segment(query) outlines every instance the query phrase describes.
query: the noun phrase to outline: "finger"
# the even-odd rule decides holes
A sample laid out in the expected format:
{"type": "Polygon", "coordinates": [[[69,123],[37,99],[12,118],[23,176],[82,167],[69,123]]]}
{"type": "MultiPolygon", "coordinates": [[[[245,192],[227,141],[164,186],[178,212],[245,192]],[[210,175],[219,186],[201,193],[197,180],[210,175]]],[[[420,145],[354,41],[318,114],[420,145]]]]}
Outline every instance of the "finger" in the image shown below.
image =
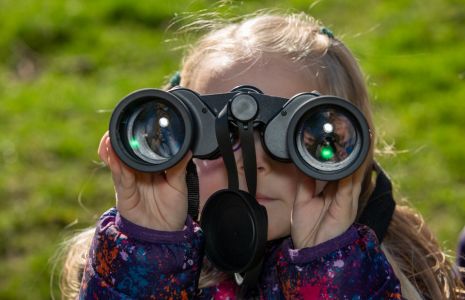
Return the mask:
{"type": "Polygon", "coordinates": [[[371,174],[371,172],[365,172],[367,171],[366,168],[359,168],[354,174],[353,184],[354,186],[354,195],[358,196],[356,197],[358,198],[362,184],[364,180],[365,176],[370,176],[371,174]]]}
{"type": "Polygon", "coordinates": [[[363,166],[357,170],[354,174],[353,176],[353,180],[352,199],[353,199],[352,204],[352,213],[355,217],[356,216],[358,209],[358,205],[362,187],[362,184],[364,180],[365,176],[370,176],[371,174],[370,172],[366,174],[366,170],[365,166],[363,166]]]}
{"type": "Polygon", "coordinates": [[[341,202],[341,203],[338,204],[342,204],[343,203],[341,201],[346,202],[350,202],[352,199],[353,183],[354,175],[351,175],[339,180],[337,183],[337,190],[336,201],[337,201],[341,202]]]}
{"type": "Polygon", "coordinates": [[[134,188],[136,176],[135,175],[136,172],[132,169],[126,166],[119,158],[114,150],[112,146],[109,137],[106,142],[107,144],[107,150],[109,154],[109,166],[111,170],[113,178],[115,185],[120,185],[124,188],[134,188]]]}
{"type": "MultiPolygon", "coordinates": [[[[368,160],[364,162],[353,174],[355,176],[354,183],[355,184],[360,183],[360,185],[363,181],[366,175],[368,175],[372,173],[370,172],[367,173],[368,167],[372,165],[368,163],[368,160]]],[[[371,171],[371,166],[370,169],[371,171]]]]}
{"type": "Polygon", "coordinates": [[[295,202],[294,203],[294,208],[298,208],[299,206],[304,205],[313,198],[314,198],[315,188],[315,180],[312,179],[305,175],[302,175],[300,184],[298,185],[295,202]]]}
{"type": "Polygon", "coordinates": [[[108,165],[108,158],[107,145],[106,141],[108,138],[108,130],[103,136],[100,141],[98,149],[98,153],[99,157],[104,163],[106,165],[108,165]]]}
{"type": "Polygon", "coordinates": [[[98,152],[100,158],[109,168],[111,172],[113,181],[115,188],[117,202],[117,206],[123,203],[119,200],[127,199],[131,196],[129,195],[134,192],[133,190],[129,191],[122,186],[121,173],[121,168],[120,164],[119,159],[114,152],[110,142],[109,134],[107,130],[103,136],[100,142],[98,152]]]}
{"type": "Polygon", "coordinates": [[[165,170],[165,177],[167,182],[171,187],[180,192],[185,192],[187,187],[185,182],[186,178],[186,169],[189,162],[192,158],[192,153],[190,150],[184,157],[184,158],[175,165],[169,169],[165,170]]]}
{"type": "Polygon", "coordinates": [[[322,192],[324,198],[334,198],[336,195],[338,191],[338,187],[339,181],[330,181],[332,182],[328,182],[322,192]]]}
{"type": "MultiPolygon", "coordinates": [[[[362,186],[364,179],[365,181],[365,177],[373,175],[372,174],[372,168],[373,160],[365,159],[365,160],[361,166],[353,173],[354,178],[353,181],[354,187],[359,188],[361,189],[361,184],[362,186]]],[[[357,195],[357,199],[359,197],[360,191],[359,189],[358,191],[354,188],[354,195],[357,195]]]]}
{"type": "Polygon", "coordinates": [[[107,160],[107,164],[109,167],[113,175],[120,176],[121,174],[121,169],[119,161],[119,159],[113,149],[109,138],[108,136],[105,140],[105,144],[107,157],[106,160],[107,160]]]}
{"type": "Polygon", "coordinates": [[[192,152],[190,151],[188,151],[181,161],[180,161],[172,167],[166,170],[166,172],[171,174],[173,175],[177,174],[184,173],[189,162],[192,158],[192,152]]]}
{"type": "Polygon", "coordinates": [[[166,219],[171,216],[165,216],[163,212],[166,211],[173,211],[182,212],[187,214],[187,186],[184,180],[184,187],[173,187],[172,181],[177,179],[170,179],[170,177],[164,177],[159,174],[152,174],[153,182],[156,187],[155,191],[155,199],[159,199],[152,204],[156,207],[160,214],[166,222],[166,219]],[[173,195],[169,199],[162,195],[173,195]],[[173,194],[173,189],[177,190],[177,194],[173,194]]]}
{"type": "Polygon", "coordinates": [[[331,207],[332,214],[336,214],[333,216],[337,219],[339,215],[344,215],[348,214],[349,207],[351,199],[347,199],[347,182],[350,181],[346,178],[337,181],[333,181],[328,183],[328,184],[323,191],[323,197],[325,200],[325,205],[327,208],[331,207]]]}
{"type": "Polygon", "coordinates": [[[354,192],[353,194],[354,186],[353,182],[354,180],[354,174],[343,179],[338,182],[337,194],[335,200],[343,215],[345,216],[352,222],[355,217],[358,203],[358,197],[354,197],[354,192]]]}

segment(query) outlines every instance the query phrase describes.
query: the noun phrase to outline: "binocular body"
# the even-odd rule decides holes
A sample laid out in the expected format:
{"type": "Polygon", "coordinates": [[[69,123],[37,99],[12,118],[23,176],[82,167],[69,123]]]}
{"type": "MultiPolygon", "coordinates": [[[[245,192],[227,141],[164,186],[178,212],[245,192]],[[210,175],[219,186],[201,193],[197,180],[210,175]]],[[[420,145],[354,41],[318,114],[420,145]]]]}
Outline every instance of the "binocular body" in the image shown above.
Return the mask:
{"type": "Polygon", "coordinates": [[[253,86],[241,86],[228,93],[207,95],[202,95],[185,88],[178,88],[168,91],[153,89],[142,89],[129,94],[116,106],[110,121],[110,136],[112,145],[120,159],[130,167],[145,172],[159,172],[167,169],[179,162],[190,149],[194,157],[204,159],[214,159],[220,155],[215,123],[222,111],[227,114],[229,125],[229,133],[232,147],[240,147],[237,137],[239,126],[252,127],[260,133],[263,148],[274,159],[285,162],[292,162],[307,175],[319,180],[337,180],[351,174],[362,164],[368,152],[370,141],[370,131],[366,120],[361,112],[347,100],[334,96],[322,96],[315,92],[299,94],[289,99],[265,95],[253,86]]]}
{"type": "MultiPolygon", "coordinates": [[[[207,95],[202,95],[185,88],[178,88],[168,91],[153,89],[142,89],[128,95],[116,107],[111,117],[109,134],[113,148],[122,161],[130,167],[143,172],[161,172],[178,163],[191,150],[195,158],[212,159],[222,156],[228,175],[228,188],[215,192],[204,204],[200,222],[205,235],[205,254],[218,269],[235,274],[237,283],[254,284],[259,276],[267,239],[268,218],[266,209],[256,201],[255,196],[257,177],[254,132],[259,131],[263,148],[273,159],[294,164],[307,175],[319,180],[337,180],[353,173],[365,160],[370,144],[370,130],[362,113],[349,101],[333,96],[322,96],[315,92],[299,94],[289,99],[265,95],[254,86],[241,86],[228,93],[207,95]],[[239,190],[238,175],[234,152],[241,148],[248,191],[239,190]]],[[[198,211],[198,201],[190,201],[196,204],[198,211]]]]}

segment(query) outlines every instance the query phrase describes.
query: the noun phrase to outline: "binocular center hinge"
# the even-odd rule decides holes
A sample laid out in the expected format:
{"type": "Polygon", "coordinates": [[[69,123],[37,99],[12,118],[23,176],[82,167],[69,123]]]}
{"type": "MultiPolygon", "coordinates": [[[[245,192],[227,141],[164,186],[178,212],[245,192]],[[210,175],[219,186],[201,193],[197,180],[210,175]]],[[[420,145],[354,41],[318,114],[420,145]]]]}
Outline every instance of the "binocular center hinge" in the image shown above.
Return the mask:
{"type": "Polygon", "coordinates": [[[249,121],[254,119],[258,112],[258,103],[252,95],[248,94],[243,94],[241,93],[236,95],[231,99],[230,106],[230,111],[233,117],[238,120],[245,122],[249,121]]]}

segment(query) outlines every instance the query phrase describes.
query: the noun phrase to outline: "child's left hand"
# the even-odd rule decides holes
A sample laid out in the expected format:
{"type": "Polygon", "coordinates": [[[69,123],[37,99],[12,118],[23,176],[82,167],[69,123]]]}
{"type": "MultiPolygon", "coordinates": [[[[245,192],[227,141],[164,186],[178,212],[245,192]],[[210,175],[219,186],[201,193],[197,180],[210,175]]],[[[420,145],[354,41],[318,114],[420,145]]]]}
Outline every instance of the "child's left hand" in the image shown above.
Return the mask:
{"type": "Polygon", "coordinates": [[[334,238],[345,232],[354,222],[357,214],[358,204],[365,169],[363,166],[351,175],[338,181],[328,183],[320,195],[314,195],[315,187],[315,181],[307,176],[303,175],[297,191],[292,213],[291,224],[291,234],[294,246],[297,249],[315,246],[334,238]]]}

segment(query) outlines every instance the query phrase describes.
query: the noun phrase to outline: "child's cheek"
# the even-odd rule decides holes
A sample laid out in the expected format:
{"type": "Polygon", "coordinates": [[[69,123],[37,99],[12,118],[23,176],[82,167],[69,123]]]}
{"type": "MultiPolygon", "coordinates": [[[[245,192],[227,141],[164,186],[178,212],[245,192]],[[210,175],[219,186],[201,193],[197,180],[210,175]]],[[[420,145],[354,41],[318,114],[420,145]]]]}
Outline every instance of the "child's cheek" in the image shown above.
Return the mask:
{"type": "Polygon", "coordinates": [[[228,184],[227,179],[227,175],[222,158],[214,160],[205,160],[195,159],[194,161],[195,165],[196,163],[199,180],[200,204],[201,210],[207,199],[214,193],[219,190],[227,188],[228,184]]]}
{"type": "Polygon", "coordinates": [[[223,160],[221,157],[214,160],[207,160],[195,159],[194,161],[197,167],[197,169],[199,176],[210,175],[214,173],[221,172],[225,171],[224,166],[223,160]]]}

